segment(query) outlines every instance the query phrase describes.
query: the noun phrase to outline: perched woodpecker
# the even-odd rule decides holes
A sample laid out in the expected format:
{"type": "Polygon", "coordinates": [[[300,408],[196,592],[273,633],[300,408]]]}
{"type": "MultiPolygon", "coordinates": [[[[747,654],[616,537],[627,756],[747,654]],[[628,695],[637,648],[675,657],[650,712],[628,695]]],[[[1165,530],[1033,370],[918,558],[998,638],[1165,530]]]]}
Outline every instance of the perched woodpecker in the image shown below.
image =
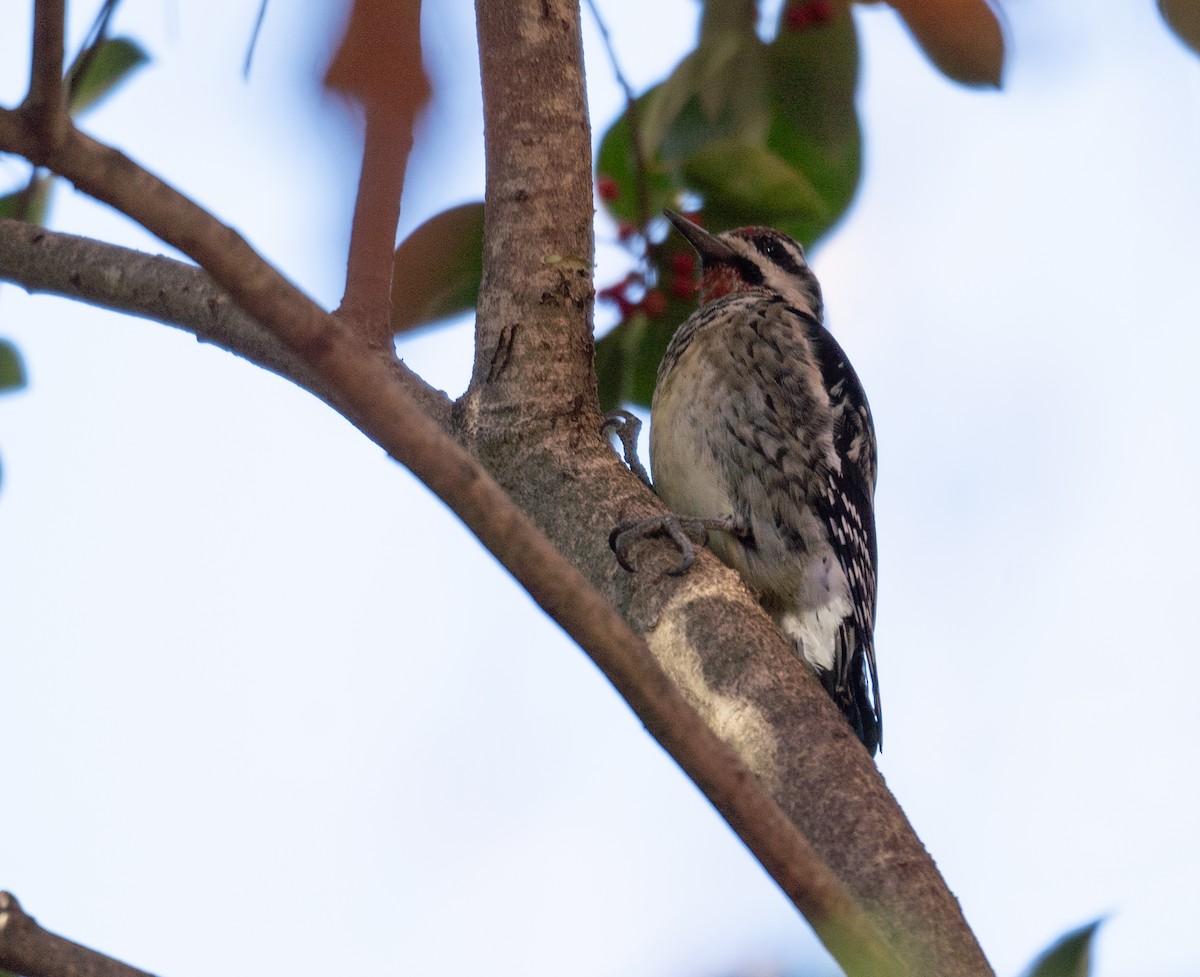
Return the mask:
{"type": "Polygon", "coordinates": [[[839,344],[824,327],[821,290],[799,244],[774,229],[751,227],[714,235],[669,210],[665,215],[699,254],[702,267],[699,309],[677,330],[660,365],[652,404],[650,453],[653,488],[676,516],[617,527],[612,544],[623,566],[628,545],[648,532],[667,532],[685,549],[684,570],[690,563],[690,545],[683,530],[704,532],[715,555],[738,571],[823,684],[872,755],[881,742],[881,711],[873,645],[877,551],[873,507],[876,472],[876,445],[872,418],[861,383],[839,344]]]}

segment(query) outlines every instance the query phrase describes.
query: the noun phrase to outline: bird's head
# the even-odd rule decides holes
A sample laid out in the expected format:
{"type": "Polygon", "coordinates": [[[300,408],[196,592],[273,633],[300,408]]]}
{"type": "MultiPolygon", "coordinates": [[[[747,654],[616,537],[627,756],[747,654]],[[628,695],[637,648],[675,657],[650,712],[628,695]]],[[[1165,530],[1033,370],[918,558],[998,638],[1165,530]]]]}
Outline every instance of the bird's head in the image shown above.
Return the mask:
{"type": "Polygon", "coordinates": [[[783,233],[767,227],[745,227],[714,235],[674,211],[666,210],[665,216],[697,252],[701,260],[700,304],[704,305],[730,293],[759,289],[777,293],[789,303],[821,320],[823,316],[823,303],[820,286],[806,261],[801,245],[783,233]]]}

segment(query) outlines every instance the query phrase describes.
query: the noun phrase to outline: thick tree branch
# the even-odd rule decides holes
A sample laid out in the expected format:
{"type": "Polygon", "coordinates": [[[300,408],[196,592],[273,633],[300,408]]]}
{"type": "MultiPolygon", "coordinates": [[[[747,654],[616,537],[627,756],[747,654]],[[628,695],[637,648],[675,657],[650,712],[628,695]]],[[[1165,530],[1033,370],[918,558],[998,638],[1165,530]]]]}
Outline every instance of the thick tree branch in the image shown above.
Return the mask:
{"type": "MultiPolygon", "coordinates": [[[[736,828],[852,975],[905,974],[871,923],[729,746],[716,737],[613,609],[515,505],[478,462],[418,409],[384,361],[334,316],[323,313],[295,291],[237,235],[119,153],[73,132],[60,153],[40,161],[105,201],[124,206],[146,226],[228,279],[221,283],[247,305],[253,305],[272,331],[303,356],[341,396],[360,429],[402,462],[454,510],[537,601],[589,653],[654,734],[736,828]]],[[[0,125],[0,145],[10,135],[0,125]]]]}
{"type": "MultiPolygon", "coordinates": [[[[244,240],[118,152],[73,131],[60,149],[35,160],[127,213],[201,263],[247,309],[314,367],[342,398],[364,432],[404,463],[458,514],[536,599],[592,656],[657,737],[743,835],[792,899],[807,913],[820,935],[854,975],[903,973],[871,923],[733,752],[712,733],[613,609],[562,556],[475,461],[416,407],[385,363],[335,317],[321,312],[260,259],[244,240]]],[[[0,145],[38,157],[41,145],[34,134],[5,126],[11,119],[0,116],[0,145]]]]}
{"type": "Polygon", "coordinates": [[[152,977],[147,972],[139,970],[43,929],[34,918],[25,913],[15,897],[9,892],[0,892],[0,968],[25,977],[152,977]]]}
{"type": "Polygon", "coordinates": [[[655,656],[707,720],[738,753],[917,974],[956,977],[991,973],[954,899],[867,755],[812,675],[737,578],[706,552],[683,580],[662,576],[676,556],[651,545],[637,554],[644,571],[631,576],[619,570],[604,543],[616,522],[662,510],[597,437],[588,283],[572,261],[591,261],[591,158],[585,116],[577,5],[567,0],[477,0],[487,146],[487,213],[484,274],[478,311],[476,363],[470,391],[455,416],[464,439],[515,499],[644,635],[655,656]]]}
{"type": "MultiPolygon", "coordinates": [[[[455,415],[463,438],[555,540],[558,549],[536,530],[480,465],[414,405],[385,361],[261,260],[245,241],[119,153],[72,131],[61,145],[47,145],[24,114],[0,112],[0,145],[68,177],[80,188],[117,207],[199,262],[243,308],[310,364],[343,398],[362,429],[409,467],[455,510],[541,604],[595,659],[653,732],[709,796],[837,953],[879,947],[854,904],[864,905],[915,973],[958,977],[990,973],[945,886],[871,764],[828,699],[737,579],[704,553],[687,581],[661,580],[650,571],[666,562],[651,550],[645,572],[630,578],[618,573],[604,542],[615,520],[651,511],[653,500],[618,463],[599,436],[590,339],[591,179],[576,6],[564,0],[479,0],[488,137],[488,223],[477,360],[470,392],[455,415]],[[675,682],[668,681],[607,603],[562,558],[562,552],[589,569],[597,586],[619,600],[675,682]],[[677,686],[740,754],[753,776],[684,704],[677,686]],[[854,896],[850,902],[789,822],[796,823],[854,896]]],[[[870,963],[841,958],[855,972],[887,972],[870,963]]]]}
{"type": "MultiPolygon", "coordinates": [[[[204,270],[185,263],[86,238],[51,231],[19,221],[0,219],[0,280],[10,281],[32,292],[53,294],[179,327],[204,342],[223,348],[299,385],[346,414],[350,411],[338,391],[282,342],[241,310],[204,270]]],[[[451,403],[445,394],[430,387],[403,364],[389,359],[396,377],[426,414],[448,430],[451,403]]]]}

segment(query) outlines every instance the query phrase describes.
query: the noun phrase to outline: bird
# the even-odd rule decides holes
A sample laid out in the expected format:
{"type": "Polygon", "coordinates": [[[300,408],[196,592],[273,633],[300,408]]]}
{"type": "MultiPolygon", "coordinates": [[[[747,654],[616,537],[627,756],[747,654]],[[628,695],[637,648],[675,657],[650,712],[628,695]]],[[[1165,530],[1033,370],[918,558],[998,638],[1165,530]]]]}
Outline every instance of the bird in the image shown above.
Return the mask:
{"type": "Polygon", "coordinates": [[[684,551],[676,574],[689,568],[694,552],[688,533],[697,534],[722,561],[737,571],[816,675],[872,757],[882,745],[882,713],[874,649],[877,549],[874,510],[877,446],[872,416],[863,387],[844,350],[825,327],[822,291],[799,242],[769,227],[744,227],[714,235],[675,211],[664,214],[700,257],[699,308],[675,331],[659,367],[651,406],[650,473],[653,488],[671,513],[617,526],[609,540],[621,565],[632,571],[628,550],[639,539],[666,532],[684,551]]]}

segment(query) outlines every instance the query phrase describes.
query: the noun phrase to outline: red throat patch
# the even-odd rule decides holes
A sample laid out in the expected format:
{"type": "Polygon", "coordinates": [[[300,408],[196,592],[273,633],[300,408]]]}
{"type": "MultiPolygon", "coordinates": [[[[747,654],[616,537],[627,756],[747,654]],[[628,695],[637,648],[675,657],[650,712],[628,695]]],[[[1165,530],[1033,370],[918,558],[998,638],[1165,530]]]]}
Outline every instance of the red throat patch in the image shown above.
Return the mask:
{"type": "Polygon", "coordinates": [[[746,284],[734,268],[724,263],[718,262],[704,268],[700,284],[700,304],[702,305],[720,298],[730,293],[745,289],[746,284]]]}

